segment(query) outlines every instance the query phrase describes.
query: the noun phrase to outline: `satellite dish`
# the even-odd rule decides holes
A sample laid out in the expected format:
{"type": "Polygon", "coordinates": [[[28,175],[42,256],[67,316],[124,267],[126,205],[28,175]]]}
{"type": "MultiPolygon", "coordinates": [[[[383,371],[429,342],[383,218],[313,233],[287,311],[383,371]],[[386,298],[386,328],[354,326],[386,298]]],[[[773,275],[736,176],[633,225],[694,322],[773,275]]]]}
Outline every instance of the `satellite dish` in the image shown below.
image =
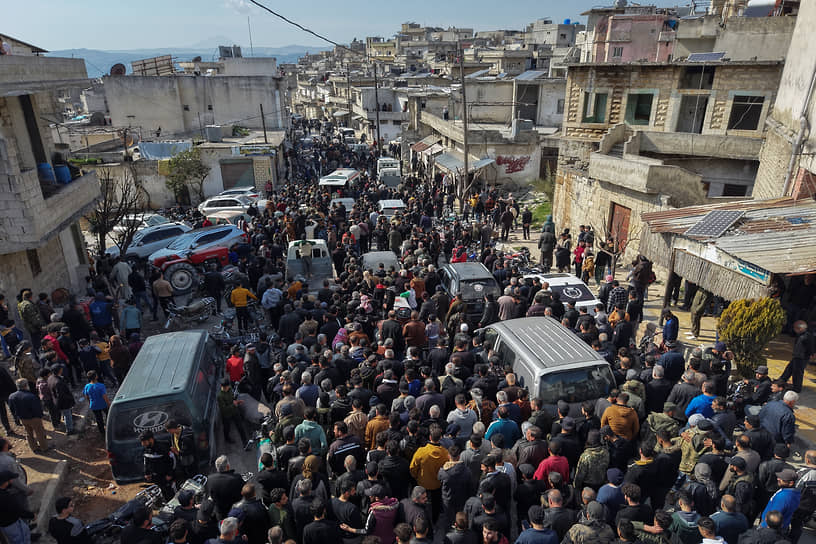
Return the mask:
{"type": "Polygon", "coordinates": [[[201,56],[197,56],[192,59],[192,62],[200,62],[202,61],[202,57],[201,56]]]}
{"type": "Polygon", "coordinates": [[[121,63],[116,63],[118,64],[113,65],[110,70],[110,75],[113,76],[121,76],[126,74],[126,69],[125,65],[121,63]]]}

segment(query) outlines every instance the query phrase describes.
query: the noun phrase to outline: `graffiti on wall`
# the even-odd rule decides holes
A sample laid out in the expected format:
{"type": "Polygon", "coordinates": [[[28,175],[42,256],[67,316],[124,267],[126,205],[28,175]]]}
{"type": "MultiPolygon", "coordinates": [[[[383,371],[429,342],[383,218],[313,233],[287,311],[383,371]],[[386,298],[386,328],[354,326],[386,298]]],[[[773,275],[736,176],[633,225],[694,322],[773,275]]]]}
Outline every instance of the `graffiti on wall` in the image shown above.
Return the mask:
{"type": "Polygon", "coordinates": [[[522,171],[530,161],[530,156],[520,156],[516,157],[510,156],[496,156],[496,165],[505,166],[505,174],[512,174],[522,171]]]}

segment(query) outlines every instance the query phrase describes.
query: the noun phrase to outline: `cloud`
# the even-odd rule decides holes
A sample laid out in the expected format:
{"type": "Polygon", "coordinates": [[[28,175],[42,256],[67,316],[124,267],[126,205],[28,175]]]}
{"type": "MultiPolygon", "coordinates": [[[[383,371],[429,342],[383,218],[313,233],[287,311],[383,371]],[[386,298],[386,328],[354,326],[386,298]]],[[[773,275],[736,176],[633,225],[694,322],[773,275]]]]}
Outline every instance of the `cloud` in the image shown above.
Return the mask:
{"type": "Polygon", "coordinates": [[[225,0],[225,5],[229,8],[234,10],[239,13],[244,14],[249,14],[252,8],[250,4],[245,0],[225,0]]]}

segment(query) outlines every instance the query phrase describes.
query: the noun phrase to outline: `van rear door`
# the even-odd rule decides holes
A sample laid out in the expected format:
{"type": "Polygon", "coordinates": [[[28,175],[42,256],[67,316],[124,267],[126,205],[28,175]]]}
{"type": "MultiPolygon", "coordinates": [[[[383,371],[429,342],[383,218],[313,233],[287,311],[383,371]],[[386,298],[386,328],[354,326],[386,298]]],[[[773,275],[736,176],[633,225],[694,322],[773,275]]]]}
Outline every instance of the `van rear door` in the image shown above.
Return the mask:
{"type": "Polygon", "coordinates": [[[184,426],[192,426],[193,421],[188,405],[179,397],[170,400],[158,399],[159,403],[153,402],[135,401],[131,403],[115,403],[111,405],[107,421],[106,440],[109,459],[114,477],[117,483],[124,483],[142,480],[144,475],[142,454],[143,450],[139,441],[139,435],[143,432],[149,430],[157,434],[157,439],[162,439],[166,432],[164,426],[170,419],[174,419],[184,426]]]}

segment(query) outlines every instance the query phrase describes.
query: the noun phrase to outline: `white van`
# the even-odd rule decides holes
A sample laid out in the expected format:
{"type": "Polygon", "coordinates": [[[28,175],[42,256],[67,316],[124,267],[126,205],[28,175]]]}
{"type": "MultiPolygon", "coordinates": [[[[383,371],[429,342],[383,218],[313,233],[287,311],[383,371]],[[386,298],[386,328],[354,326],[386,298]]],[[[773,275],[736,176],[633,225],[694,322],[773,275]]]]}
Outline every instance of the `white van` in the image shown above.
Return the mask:
{"type": "Polygon", "coordinates": [[[378,159],[377,164],[377,172],[378,176],[382,174],[383,169],[400,169],[400,162],[398,159],[387,157],[383,157],[378,159]]]}
{"type": "Polygon", "coordinates": [[[380,214],[385,216],[390,219],[392,217],[398,212],[404,213],[407,207],[401,199],[387,199],[378,201],[378,210],[380,214]]]}
{"type": "Polygon", "coordinates": [[[347,187],[352,182],[360,178],[360,172],[355,169],[337,169],[330,174],[319,179],[318,185],[321,187],[327,187],[333,190],[347,187]]]}
{"type": "Polygon", "coordinates": [[[570,416],[581,416],[580,406],[583,401],[593,401],[606,396],[615,386],[615,380],[609,365],[601,356],[575,334],[550,317],[530,317],[497,322],[476,332],[483,334],[485,350],[492,348],[505,365],[511,365],[520,385],[528,389],[531,398],[540,398],[548,411],[555,416],[558,400],[564,400],[570,404],[570,416]]]}
{"type": "Polygon", "coordinates": [[[378,174],[378,178],[379,182],[387,187],[397,187],[401,182],[401,176],[399,168],[382,168],[378,174]]]}

